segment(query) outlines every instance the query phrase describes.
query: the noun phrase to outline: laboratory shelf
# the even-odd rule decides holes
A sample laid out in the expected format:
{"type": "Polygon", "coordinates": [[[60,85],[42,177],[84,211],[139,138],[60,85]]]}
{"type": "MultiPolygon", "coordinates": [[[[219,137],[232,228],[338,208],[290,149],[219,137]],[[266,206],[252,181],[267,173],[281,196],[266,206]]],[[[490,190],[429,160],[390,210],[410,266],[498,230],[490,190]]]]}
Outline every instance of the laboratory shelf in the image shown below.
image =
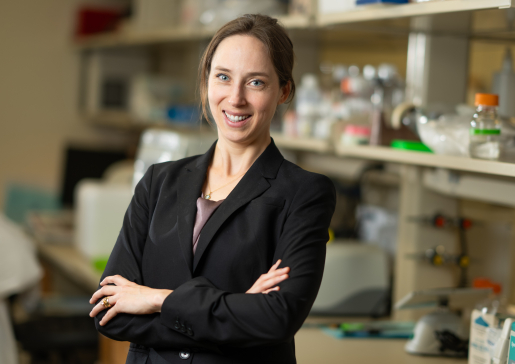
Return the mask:
{"type": "Polygon", "coordinates": [[[102,273],[93,269],[93,266],[90,261],[73,246],[60,245],[56,244],[44,243],[33,237],[33,241],[37,249],[39,256],[60,270],[63,274],[74,282],[79,286],[93,293],[98,287],[102,273]]]}
{"type": "MultiPolygon", "coordinates": [[[[146,31],[122,30],[118,32],[109,33],[90,36],[75,39],[75,46],[81,50],[109,48],[129,46],[138,46],[162,43],[185,42],[212,38],[216,30],[199,27],[195,28],[189,27],[171,27],[167,28],[146,31]]],[[[309,27],[313,23],[310,17],[302,15],[288,15],[277,18],[287,29],[300,29],[309,27]]]]}
{"type": "Polygon", "coordinates": [[[381,20],[406,17],[410,17],[441,14],[464,11],[471,11],[489,9],[501,9],[515,6],[514,0],[441,0],[439,1],[432,1],[399,5],[373,4],[375,5],[361,6],[347,11],[328,14],[319,14],[317,20],[317,25],[322,26],[353,23],[367,21],[381,20]]]}
{"type": "Polygon", "coordinates": [[[292,150],[322,153],[330,153],[334,151],[333,147],[329,141],[311,138],[290,137],[280,134],[272,133],[271,135],[275,143],[279,148],[283,148],[292,150]]]}
{"type": "Polygon", "coordinates": [[[336,146],[336,155],[343,157],[347,157],[360,158],[381,161],[407,164],[449,169],[453,170],[471,172],[493,175],[515,177],[515,163],[511,163],[481,160],[463,157],[440,155],[429,153],[398,150],[387,147],[373,146],[342,146],[336,146]]]}

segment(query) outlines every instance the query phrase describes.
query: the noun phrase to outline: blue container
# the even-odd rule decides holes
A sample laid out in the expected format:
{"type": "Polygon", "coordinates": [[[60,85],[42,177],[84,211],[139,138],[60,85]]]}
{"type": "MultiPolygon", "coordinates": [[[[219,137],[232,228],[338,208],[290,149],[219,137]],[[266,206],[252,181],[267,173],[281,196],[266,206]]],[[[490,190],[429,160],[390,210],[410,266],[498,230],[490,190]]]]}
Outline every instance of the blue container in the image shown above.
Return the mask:
{"type": "Polygon", "coordinates": [[[195,124],[200,121],[200,116],[199,107],[196,105],[176,105],[170,106],[167,110],[167,116],[169,121],[173,123],[195,124]]]}
{"type": "Polygon", "coordinates": [[[378,4],[405,4],[409,3],[409,0],[356,0],[356,5],[378,4]]]}

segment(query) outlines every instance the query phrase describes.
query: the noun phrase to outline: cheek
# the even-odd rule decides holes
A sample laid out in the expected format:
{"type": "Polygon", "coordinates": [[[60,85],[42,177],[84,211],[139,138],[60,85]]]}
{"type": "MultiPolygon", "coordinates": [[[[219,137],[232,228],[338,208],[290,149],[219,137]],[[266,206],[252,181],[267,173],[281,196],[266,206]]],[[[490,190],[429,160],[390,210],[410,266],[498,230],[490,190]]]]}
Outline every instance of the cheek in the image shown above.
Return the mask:
{"type": "Polygon", "coordinates": [[[209,85],[208,88],[208,95],[207,93],[209,105],[212,107],[218,105],[223,98],[224,98],[223,91],[220,87],[216,87],[216,85],[209,85]]]}
{"type": "Polygon", "coordinates": [[[256,111],[260,113],[268,115],[273,114],[276,108],[276,98],[272,95],[256,95],[258,96],[253,98],[252,103],[256,111]]]}

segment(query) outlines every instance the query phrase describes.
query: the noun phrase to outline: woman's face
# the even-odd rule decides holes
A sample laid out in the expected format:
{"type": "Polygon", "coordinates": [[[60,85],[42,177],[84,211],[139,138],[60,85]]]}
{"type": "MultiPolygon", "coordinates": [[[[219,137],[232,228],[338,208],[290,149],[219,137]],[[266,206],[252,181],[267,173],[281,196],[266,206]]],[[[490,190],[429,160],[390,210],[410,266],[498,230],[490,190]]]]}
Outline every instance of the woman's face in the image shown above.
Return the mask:
{"type": "Polygon", "coordinates": [[[219,44],[213,58],[208,83],[208,98],[210,109],[217,125],[219,139],[238,143],[247,144],[269,135],[270,123],[278,104],[284,103],[288,96],[290,88],[289,84],[281,88],[279,84],[279,80],[265,46],[261,41],[254,37],[245,35],[235,35],[225,39],[219,44]]]}

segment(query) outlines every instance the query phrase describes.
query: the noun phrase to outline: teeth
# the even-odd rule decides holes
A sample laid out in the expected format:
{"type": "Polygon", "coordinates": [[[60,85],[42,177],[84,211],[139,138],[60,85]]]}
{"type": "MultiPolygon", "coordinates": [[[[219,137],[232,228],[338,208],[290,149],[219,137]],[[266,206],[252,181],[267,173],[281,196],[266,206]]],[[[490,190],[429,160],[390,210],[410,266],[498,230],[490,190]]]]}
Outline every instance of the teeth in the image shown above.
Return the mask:
{"type": "Polygon", "coordinates": [[[227,117],[230,121],[235,122],[241,121],[249,117],[251,115],[243,116],[234,116],[229,114],[225,112],[224,112],[227,117]]]}

